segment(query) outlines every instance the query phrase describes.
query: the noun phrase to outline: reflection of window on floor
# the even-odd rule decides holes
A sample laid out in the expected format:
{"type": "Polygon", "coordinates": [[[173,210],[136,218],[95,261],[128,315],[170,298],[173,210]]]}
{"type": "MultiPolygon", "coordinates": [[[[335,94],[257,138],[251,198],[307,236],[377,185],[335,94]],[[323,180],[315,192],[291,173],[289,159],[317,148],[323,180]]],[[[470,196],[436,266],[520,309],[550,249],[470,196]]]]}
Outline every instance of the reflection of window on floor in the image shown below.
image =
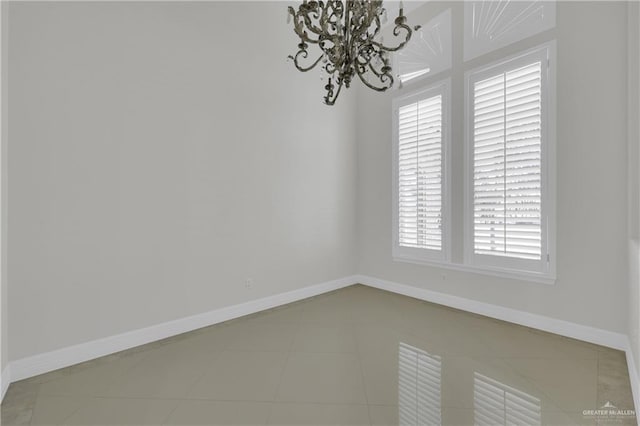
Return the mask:
{"type": "Polygon", "coordinates": [[[399,424],[404,425],[441,425],[441,357],[431,355],[424,351],[400,342],[399,351],[399,424]]]}
{"type": "Polygon", "coordinates": [[[541,425],[541,404],[540,400],[530,395],[478,373],[474,374],[474,424],[479,426],[512,425],[541,425]]]}

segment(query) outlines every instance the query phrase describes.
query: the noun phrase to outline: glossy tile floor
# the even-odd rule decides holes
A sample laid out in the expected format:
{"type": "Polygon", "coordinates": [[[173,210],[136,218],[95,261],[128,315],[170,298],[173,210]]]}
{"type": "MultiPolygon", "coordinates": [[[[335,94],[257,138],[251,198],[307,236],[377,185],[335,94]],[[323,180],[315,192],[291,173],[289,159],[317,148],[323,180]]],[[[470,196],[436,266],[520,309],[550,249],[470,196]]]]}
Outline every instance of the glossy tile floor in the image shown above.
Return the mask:
{"type": "Polygon", "coordinates": [[[61,425],[188,424],[211,425],[305,425],[478,424],[483,425],[518,424],[636,424],[634,415],[621,415],[599,418],[583,413],[611,403],[619,409],[634,409],[624,354],[614,350],[537,331],[358,285],[286,306],[221,324],[12,384],[2,405],[2,424],[61,425]]]}

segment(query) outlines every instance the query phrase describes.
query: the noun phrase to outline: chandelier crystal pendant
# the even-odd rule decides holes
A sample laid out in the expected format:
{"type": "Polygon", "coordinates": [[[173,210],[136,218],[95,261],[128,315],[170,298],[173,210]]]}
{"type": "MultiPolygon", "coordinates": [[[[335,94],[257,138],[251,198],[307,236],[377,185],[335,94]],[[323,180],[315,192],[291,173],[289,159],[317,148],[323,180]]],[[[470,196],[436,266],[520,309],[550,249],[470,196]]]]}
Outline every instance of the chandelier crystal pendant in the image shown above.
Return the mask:
{"type": "MultiPolygon", "coordinates": [[[[289,56],[298,70],[305,72],[312,70],[320,63],[322,68],[328,75],[328,81],[325,87],[324,103],[333,106],[343,86],[348,88],[356,75],[369,88],[382,92],[393,86],[394,81],[390,64],[389,53],[402,49],[411,38],[412,28],[407,25],[401,1],[398,15],[394,22],[393,36],[402,40],[395,47],[385,46],[381,34],[381,26],[386,22],[386,11],[382,5],[382,0],[348,0],[344,1],[330,0],[324,1],[304,0],[296,12],[293,7],[288,6],[288,19],[293,18],[294,31],[301,39],[296,56],[289,56]],[[321,52],[318,58],[305,65],[300,64],[309,57],[308,49],[310,44],[317,44],[321,52]]],[[[421,27],[415,26],[414,31],[421,27]]]]}

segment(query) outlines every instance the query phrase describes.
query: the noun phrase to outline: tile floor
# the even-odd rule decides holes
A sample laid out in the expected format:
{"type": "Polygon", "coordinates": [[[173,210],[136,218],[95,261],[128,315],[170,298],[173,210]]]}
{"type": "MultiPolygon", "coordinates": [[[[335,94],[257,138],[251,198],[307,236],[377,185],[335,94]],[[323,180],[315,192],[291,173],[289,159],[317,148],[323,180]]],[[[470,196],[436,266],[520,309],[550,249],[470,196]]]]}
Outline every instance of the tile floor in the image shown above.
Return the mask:
{"type": "Polygon", "coordinates": [[[584,424],[637,424],[634,416],[593,417],[582,413],[610,403],[621,409],[634,409],[624,354],[614,350],[529,329],[358,285],[130,350],[12,384],[2,405],[2,425],[264,425],[342,425],[441,424],[453,425],[544,424],[555,425],[584,424]]]}

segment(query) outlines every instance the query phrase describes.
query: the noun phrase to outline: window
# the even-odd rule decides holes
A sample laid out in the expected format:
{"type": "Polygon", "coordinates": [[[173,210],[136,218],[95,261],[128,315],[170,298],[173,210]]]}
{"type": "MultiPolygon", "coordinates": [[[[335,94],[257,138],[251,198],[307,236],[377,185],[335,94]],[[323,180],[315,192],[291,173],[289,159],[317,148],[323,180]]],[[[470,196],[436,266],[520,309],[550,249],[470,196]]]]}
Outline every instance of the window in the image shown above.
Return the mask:
{"type": "Polygon", "coordinates": [[[431,19],[418,30],[414,34],[410,43],[394,55],[394,67],[398,72],[398,79],[403,84],[420,80],[424,77],[430,76],[450,69],[452,64],[452,33],[451,24],[452,14],[450,8],[431,19]]]}
{"type": "Polygon", "coordinates": [[[527,273],[552,276],[551,242],[553,218],[549,160],[553,146],[550,141],[549,84],[551,44],[507,61],[467,74],[467,202],[465,210],[467,229],[465,233],[465,264],[521,271],[527,273]]]}
{"type": "Polygon", "coordinates": [[[449,79],[425,89],[394,100],[393,105],[393,201],[393,259],[399,261],[431,264],[441,267],[551,284],[555,281],[555,143],[554,139],[555,43],[551,42],[541,46],[467,72],[464,76],[465,89],[464,104],[453,105],[460,114],[460,123],[464,123],[464,155],[451,162],[451,101],[449,79]],[[451,192],[451,175],[459,177],[463,184],[458,191],[451,192]],[[461,210],[454,224],[451,219],[452,199],[461,210]],[[461,230],[452,235],[452,230],[461,230]]]}
{"type": "Polygon", "coordinates": [[[446,163],[448,158],[448,112],[449,82],[444,82],[428,89],[394,101],[394,206],[394,257],[417,260],[448,260],[449,245],[447,188],[448,184],[446,163]]]}
{"type": "Polygon", "coordinates": [[[468,61],[487,53],[548,30],[556,26],[556,1],[538,0],[502,1],[490,0],[470,0],[464,2],[464,60],[468,61]]]}

